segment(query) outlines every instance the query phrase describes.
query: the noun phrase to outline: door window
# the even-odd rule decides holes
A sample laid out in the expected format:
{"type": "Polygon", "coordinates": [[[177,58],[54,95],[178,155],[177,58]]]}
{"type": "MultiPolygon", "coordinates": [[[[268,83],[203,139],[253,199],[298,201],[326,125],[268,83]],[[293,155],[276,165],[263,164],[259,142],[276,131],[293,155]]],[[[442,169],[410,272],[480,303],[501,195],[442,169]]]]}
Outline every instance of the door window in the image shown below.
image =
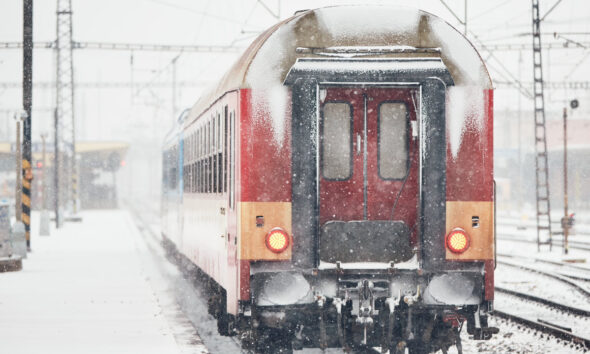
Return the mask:
{"type": "Polygon", "coordinates": [[[329,102],[324,105],[323,110],[322,143],[322,173],[324,178],[331,180],[346,180],[351,176],[352,168],[352,107],[347,103],[341,103],[329,102]]]}
{"type": "Polygon", "coordinates": [[[408,142],[407,133],[408,115],[405,103],[399,102],[389,102],[380,104],[379,113],[379,124],[378,128],[379,140],[379,167],[379,174],[382,179],[402,179],[406,176],[408,167],[408,142]]]}

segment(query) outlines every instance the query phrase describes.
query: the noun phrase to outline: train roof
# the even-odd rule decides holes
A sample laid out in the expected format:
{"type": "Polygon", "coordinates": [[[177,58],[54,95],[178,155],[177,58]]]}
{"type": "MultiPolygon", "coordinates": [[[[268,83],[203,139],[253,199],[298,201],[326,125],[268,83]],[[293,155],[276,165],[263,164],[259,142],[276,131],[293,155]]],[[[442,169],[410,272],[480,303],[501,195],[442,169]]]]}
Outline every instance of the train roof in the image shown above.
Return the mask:
{"type": "Polygon", "coordinates": [[[400,57],[425,58],[432,57],[441,58],[448,69],[456,86],[477,86],[483,89],[492,89],[491,79],[482,59],[472,44],[464,36],[448,23],[435,15],[416,9],[394,6],[358,5],[328,7],[300,12],[268,29],[255,40],[212,90],[202,96],[192,108],[190,114],[191,120],[203,113],[217,98],[229,91],[245,88],[258,89],[269,92],[284,89],[283,82],[289,70],[298,58],[309,57],[371,58],[400,57]]]}

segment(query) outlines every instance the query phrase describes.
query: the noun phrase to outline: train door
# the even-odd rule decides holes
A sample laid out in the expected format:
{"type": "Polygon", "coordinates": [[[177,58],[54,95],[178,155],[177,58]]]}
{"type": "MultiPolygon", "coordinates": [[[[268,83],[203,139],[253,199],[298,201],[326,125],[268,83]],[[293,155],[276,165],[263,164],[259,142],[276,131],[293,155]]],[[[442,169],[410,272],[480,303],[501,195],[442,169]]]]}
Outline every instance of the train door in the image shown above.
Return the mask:
{"type": "Polygon", "coordinates": [[[324,252],[332,255],[326,260],[361,261],[400,261],[409,258],[408,245],[415,243],[415,230],[417,210],[417,175],[418,155],[416,113],[416,90],[404,88],[355,88],[327,87],[320,90],[320,97],[319,198],[320,225],[324,252]],[[345,241],[350,242],[345,251],[355,255],[351,256],[325,249],[334,246],[345,241]],[[405,249],[399,254],[395,252],[382,252],[383,248],[405,249]]]}

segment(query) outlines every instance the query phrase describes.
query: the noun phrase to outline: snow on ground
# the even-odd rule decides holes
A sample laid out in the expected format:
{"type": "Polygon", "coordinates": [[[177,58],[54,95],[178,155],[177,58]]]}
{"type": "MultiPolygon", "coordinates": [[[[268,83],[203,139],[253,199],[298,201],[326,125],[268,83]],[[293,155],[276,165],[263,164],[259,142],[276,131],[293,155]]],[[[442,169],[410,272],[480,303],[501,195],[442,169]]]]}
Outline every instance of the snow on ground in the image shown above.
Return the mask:
{"type": "Polygon", "coordinates": [[[495,274],[497,286],[511,290],[517,291],[549,300],[566,305],[588,310],[590,310],[590,304],[587,297],[582,294],[576,289],[566,284],[543,275],[501,264],[498,264],[495,274]]]}
{"type": "MultiPolygon", "coordinates": [[[[585,351],[555,338],[547,335],[510,322],[493,317],[489,318],[489,325],[500,328],[500,332],[491,339],[487,341],[477,341],[469,340],[464,328],[462,335],[463,352],[467,354],[472,353],[485,353],[489,354],[508,353],[532,354],[547,353],[557,353],[561,354],[576,353],[585,353],[585,351]]],[[[449,353],[458,353],[454,347],[449,350],[449,353]]]]}
{"type": "Polygon", "coordinates": [[[83,223],[67,223],[59,230],[52,229],[49,237],[37,236],[38,215],[33,214],[32,246],[33,251],[23,263],[23,271],[0,274],[0,352],[13,354],[22,353],[207,353],[192,327],[174,307],[162,291],[162,287],[152,280],[154,273],[147,258],[146,247],[126,211],[90,211],[82,213],[83,223]]]}
{"type": "MultiPolygon", "coordinates": [[[[0,273],[0,352],[23,353],[206,353],[205,344],[211,353],[237,353],[241,350],[235,340],[217,335],[215,321],[206,313],[206,301],[194,280],[185,278],[176,266],[167,261],[158,240],[159,226],[157,215],[150,217],[151,236],[138,231],[130,214],[124,210],[109,211],[91,211],[82,213],[84,223],[68,223],[58,231],[52,228],[50,237],[39,237],[36,229],[38,214],[33,214],[33,251],[24,262],[24,269],[20,272],[0,273]]],[[[491,340],[482,342],[470,340],[464,328],[462,334],[464,353],[503,353],[508,352],[531,353],[551,352],[560,353],[574,353],[580,350],[512,323],[491,318],[490,324],[500,327],[500,333],[491,340]]],[[[557,259],[557,252],[536,254],[536,246],[508,241],[498,241],[498,252],[557,259]]],[[[498,269],[497,282],[509,282],[515,274],[498,269]]],[[[575,257],[587,256],[589,252],[575,253],[575,257]]],[[[329,349],[333,353],[342,352],[337,349],[329,349]]],[[[309,353],[320,350],[305,350],[309,353]]]]}

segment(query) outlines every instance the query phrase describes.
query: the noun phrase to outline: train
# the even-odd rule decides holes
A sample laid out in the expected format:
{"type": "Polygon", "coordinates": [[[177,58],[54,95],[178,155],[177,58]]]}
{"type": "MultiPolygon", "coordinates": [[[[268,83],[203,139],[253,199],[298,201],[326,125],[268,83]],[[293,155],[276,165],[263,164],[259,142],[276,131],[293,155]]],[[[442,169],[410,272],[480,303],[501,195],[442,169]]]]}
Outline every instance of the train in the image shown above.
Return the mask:
{"type": "Polygon", "coordinates": [[[286,352],[308,347],[319,348],[340,347],[352,351],[378,347],[385,353],[430,353],[455,347],[462,353],[461,334],[463,326],[473,340],[488,340],[499,330],[487,324],[494,300],[495,238],[495,191],[493,175],[493,85],[483,60],[466,37],[442,19],[421,10],[392,6],[359,5],[326,7],[299,12],[263,32],[214,86],[176,120],[162,147],[162,235],[165,246],[200,271],[209,292],[209,313],[216,318],[220,334],[239,336],[245,349],[263,353],[286,352]]]}

